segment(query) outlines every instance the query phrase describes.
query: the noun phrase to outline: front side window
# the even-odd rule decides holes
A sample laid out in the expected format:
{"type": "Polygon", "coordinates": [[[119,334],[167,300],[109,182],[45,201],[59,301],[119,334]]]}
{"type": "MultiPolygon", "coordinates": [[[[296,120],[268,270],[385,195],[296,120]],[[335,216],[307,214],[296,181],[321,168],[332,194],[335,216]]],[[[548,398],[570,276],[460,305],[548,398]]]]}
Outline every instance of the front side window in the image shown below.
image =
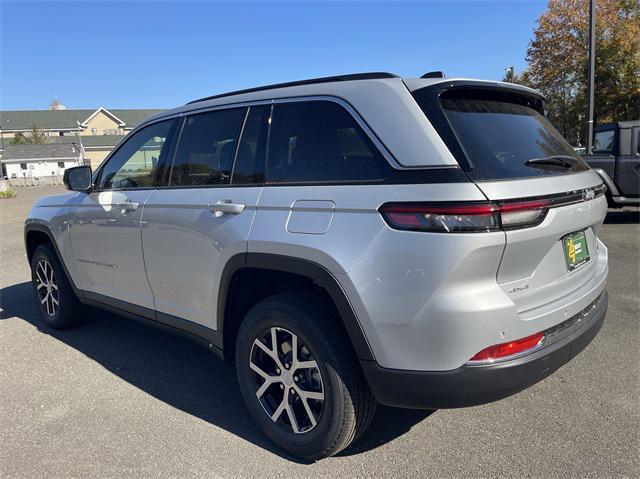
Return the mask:
{"type": "Polygon", "coordinates": [[[241,128],[247,111],[246,108],[213,111],[191,115],[186,118],[176,151],[170,179],[170,186],[178,187],[183,186],[200,186],[226,184],[230,183],[230,177],[241,128]]]}
{"type": "Polygon", "coordinates": [[[611,130],[601,131],[595,134],[593,149],[594,151],[605,152],[612,152],[614,148],[615,136],[615,130],[611,130]]]}
{"type": "Polygon", "coordinates": [[[362,130],[355,120],[344,108],[332,101],[307,101],[276,104],[274,108],[269,142],[268,163],[268,183],[317,183],[377,181],[383,179],[389,174],[391,167],[362,130]]]}
{"type": "Polygon", "coordinates": [[[101,173],[99,188],[104,189],[137,188],[146,188],[156,186],[159,179],[162,175],[161,166],[165,159],[169,142],[167,142],[174,120],[167,120],[150,125],[133,134],[110,158],[101,173]]]}

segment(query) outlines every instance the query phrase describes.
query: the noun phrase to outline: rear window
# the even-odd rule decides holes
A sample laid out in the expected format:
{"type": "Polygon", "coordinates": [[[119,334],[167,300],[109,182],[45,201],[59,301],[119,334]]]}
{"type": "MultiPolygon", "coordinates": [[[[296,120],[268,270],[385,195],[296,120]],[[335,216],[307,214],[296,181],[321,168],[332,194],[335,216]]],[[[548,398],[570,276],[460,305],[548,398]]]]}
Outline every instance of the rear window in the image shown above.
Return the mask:
{"type": "MultiPolygon", "coordinates": [[[[464,163],[470,177],[475,180],[499,180],[563,174],[586,170],[587,166],[582,159],[545,117],[525,101],[518,101],[518,96],[501,94],[493,96],[490,92],[483,92],[475,97],[468,91],[458,93],[454,90],[444,93],[440,98],[440,109],[445,118],[444,122],[453,131],[453,135],[442,135],[446,143],[456,142],[458,145],[448,145],[452,151],[459,151],[465,158],[464,163]]],[[[416,100],[421,103],[421,96],[416,94],[416,100]]],[[[421,104],[425,113],[429,116],[428,110],[421,104]]],[[[439,131],[446,126],[440,125],[439,131]]]]}
{"type": "Polygon", "coordinates": [[[597,132],[595,135],[593,149],[594,151],[605,152],[612,152],[614,148],[615,138],[615,129],[597,132]]]}

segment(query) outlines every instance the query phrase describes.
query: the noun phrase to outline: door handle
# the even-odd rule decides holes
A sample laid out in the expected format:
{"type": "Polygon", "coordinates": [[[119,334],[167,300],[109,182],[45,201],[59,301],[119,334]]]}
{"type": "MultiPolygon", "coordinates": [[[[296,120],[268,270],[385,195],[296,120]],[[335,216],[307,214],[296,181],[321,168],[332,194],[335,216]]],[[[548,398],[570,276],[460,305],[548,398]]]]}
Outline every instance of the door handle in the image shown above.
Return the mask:
{"type": "Polygon", "coordinates": [[[119,203],[117,206],[120,211],[124,214],[124,213],[137,210],[139,206],[139,203],[129,202],[122,202],[124,203],[119,203]]]}
{"type": "Polygon", "coordinates": [[[208,209],[212,212],[217,216],[221,216],[224,214],[241,214],[244,210],[246,206],[245,204],[231,203],[230,200],[222,200],[216,203],[208,205],[208,209]]]}

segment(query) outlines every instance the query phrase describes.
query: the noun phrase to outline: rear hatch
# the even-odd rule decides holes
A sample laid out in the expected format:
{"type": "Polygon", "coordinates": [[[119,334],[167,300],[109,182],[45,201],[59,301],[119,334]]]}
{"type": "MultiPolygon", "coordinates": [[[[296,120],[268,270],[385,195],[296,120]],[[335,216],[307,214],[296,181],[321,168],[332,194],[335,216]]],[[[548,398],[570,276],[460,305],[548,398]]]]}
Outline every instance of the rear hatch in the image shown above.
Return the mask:
{"type": "Polygon", "coordinates": [[[579,300],[582,290],[589,290],[588,285],[605,267],[598,258],[606,258],[605,254],[599,255],[598,231],[606,214],[606,203],[601,179],[588,166],[544,116],[542,99],[532,90],[482,82],[454,81],[434,85],[411,92],[414,97],[469,177],[492,203],[502,210],[502,228],[505,232],[506,244],[496,279],[521,314],[564,299],[579,300]]]}

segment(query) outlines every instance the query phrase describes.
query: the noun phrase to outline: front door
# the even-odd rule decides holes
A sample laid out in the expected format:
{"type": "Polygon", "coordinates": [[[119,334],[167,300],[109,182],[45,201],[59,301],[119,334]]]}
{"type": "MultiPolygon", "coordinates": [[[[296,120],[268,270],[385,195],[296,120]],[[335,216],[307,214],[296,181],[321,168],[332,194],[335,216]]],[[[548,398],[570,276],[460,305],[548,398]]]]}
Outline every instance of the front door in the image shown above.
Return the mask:
{"type": "Polygon", "coordinates": [[[218,292],[222,270],[231,257],[246,252],[249,235],[264,177],[264,154],[269,106],[253,106],[249,108],[217,110],[185,116],[175,154],[168,187],[157,190],[146,203],[142,231],[143,248],[148,277],[155,296],[155,305],[160,321],[171,323],[174,318],[185,319],[211,330],[218,330],[216,318],[218,292]]]}
{"type": "Polygon", "coordinates": [[[153,296],[145,271],[141,237],[141,227],[144,205],[153,193],[158,179],[162,174],[162,165],[169,145],[167,141],[174,121],[167,120],[150,125],[133,134],[108,159],[106,164],[98,173],[94,192],[87,194],[79,194],[72,208],[70,236],[75,268],[78,273],[81,289],[152,310],[154,306],[153,296]]]}

